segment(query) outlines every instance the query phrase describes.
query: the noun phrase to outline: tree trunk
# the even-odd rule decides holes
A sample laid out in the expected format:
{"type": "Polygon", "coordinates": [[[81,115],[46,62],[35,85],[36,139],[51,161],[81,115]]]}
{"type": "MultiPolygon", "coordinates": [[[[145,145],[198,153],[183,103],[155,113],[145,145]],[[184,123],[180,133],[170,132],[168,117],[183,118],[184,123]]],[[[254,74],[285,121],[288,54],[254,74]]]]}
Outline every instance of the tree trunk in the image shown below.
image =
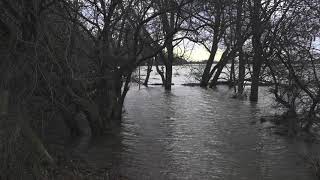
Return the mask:
{"type": "Polygon", "coordinates": [[[214,76],[211,82],[210,83],[209,87],[212,88],[217,84],[219,77],[223,69],[228,62],[228,60],[231,56],[229,55],[233,52],[229,53],[229,47],[230,49],[229,45],[226,50],[224,52],[220,60],[216,66],[217,67],[217,71],[216,71],[214,76]]]}
{"type": "Polygon", "coordinates": [[[165,84],[165,80],[164,71],[162,70],[160,70],[159,65],[159,56],[160,55],[156,56],[155,63],[157,72],[160,76],[162,81],[163,86],[165,84]]]}
{"type": "Polygon", "coordinates": [[[210,56],[208,60],[200,82],[200,87],[207,87],[210,80],[213,74],[214,73],[210,73],[214,60],[218,47],[219,42],[221,33],[220,34],[221,18],[221,10],[222,12],[221,2],[217,2],[216,5],[216,10],[217,10],[215,14],[216,16],[213,29],[214,31],[214,37],[212,46],[210,52],[210,56]]]}
{"type": "Polygon", "coordinates": [[[171,90],[172,80],[172,62],[168,63],[166,66],[166,70],[165,75],[166,73],[165,84],[165,90],[171,90]]]}
{"type": "Polygon", "coordinates": [[[245,73],[245,62],[243,54],[243,52],[242,47],[240,51],[239,49],[239,67],[238,82],[238,95],[242,95],[244,91],[244,87],[245,73]]]}
{"type": "MultiPolygon", "coordinates": [[[[122,73],[120,69],[119,71],[116,71],[115,75],[114,73],[113,84],[113,89],[115,96],[111,97],[114,99],[112,100],[113,102],[111,107],[112,111],[111,116],[111,120],[118,122],[120,122],[122,118],[122,108],[123,104],[122,97],[122,93],[123,79],[122,81],[123,75],[123,71],[122,73]]],[[[126,80],[127,82],[127,79],[126,80]]]]}
{"type": "MultiPolygon", "coordinates": [[[[101,116],[99,112],[99,108],[95,103],[83,98],[81,98],[75,100],[80,108],[80,110],[84,112],[86,115],[89,122],[90,128],[93,135],[101,135],[105,127],[104,122],[101,121],[101,116]]],[[[80,129],[78,129],[79,131],[80,133],[80,129]]],[[[79,128],[78,126],[77,128],[79,128]]]]}
{"type": "Polygon", "coordinates": [[[30,126],[28,121],[24,119],[23,120],[21,116],[20,119],[20,120],[22,124],[22,133],[26,140],[30,142],[30,143],[34,149],[38,154],[42,162],[48,164],[52,164],[54,163],[54,159],[52,157],[48,152],[41,141],[38,137],[34,132],[30,126]]]}
{"type": "Polygon", "coordinates": [[[233,57],[231,61],[230,77],[229,83],[229,87],[234,87],[236,79],[235,72],[235,60],[233,57]]]}
{"type": "Polygon", "coordinates": [[[82,92],[81,85],[78,83],[72,82],[74,83],[70,82],[68,83],[72,85],[66,87],[64,91],[64,92],[68,94],[71,99],[70,106],[65,106],[62,101],[59,105],[58,105],[64,116],[65,123],[69,128],[72,136],[78,136],[82,135],[82,131],[79,126],[79,122],[76,118],[78,114],[82,112],[86,115],[86,119],[88,122],[89,127],[91,130],[92,134],[96,135],[100,135],[103,131],[104,127],[98,105],[83,94],[86,94],[82,92]]]}
{"type": "Polygon", "coordinates": [[[214,73],[210,73],[215,71],[211,71],[211,68],[213,64],[216,53],[218,49],[218,40],[215,40],[213,43],[213,45],[211,49],[210,56],[207,62],[203,73],[202,76],[200,83],[200,87],[207,87],[210,79],[211,79],[211,78],[213,74],[214,73]]]}
{"type": "Polygon", "coordinates": [[[259,80],[262,62],[263,62],[263,50],[261,42],[262,30],[261,28],[262,24],[260,19],[261,9],[260,11],[261,5],[261,0],[254,0],[253,10],[251,14],[252,22],[252,32],[253,30],[252,44],[254,53],[253,64],[253,70],[251,80],[252,78],[250,97],[250,101],[258,101],[259,80]]]}
{"type": "Polygon", "coordinates": [[[292,107],[290,110],[289,108],[288,115],[288,136],[295,136],[297,132],[298,125],[297,124],[297,116],[296,112],[292,107]]]}
{"type": "Polygon", "coordinates": [[[212,88],[216,86],[220,76],[223,69],[227,63],[227,59],[225,59],[223,63],[220,64],[211,82],[210,81],[210,86],[208,87],[212,88]]]}
{"type": "Polygon", "coordinates": [[[14,58],[9,60],[11,61],[7,63],[12,63],[6,68],[13,68],[7,71],[4,77],[11,77],[4,81],[8,82],[1,82],[0,97],[0,111],[1,115],[5,115],[7,120],[12,121],[8,123],[13,123],[16,127],[21,129],[21,135],[27,143],[36,153],[42,162],[51,164],[55,162],[42,143],[40,139],[33,130],[30,125],[30,118],[26,109],[26,103],[24,103],[26,97],[23,96],[24,91],[26,90],[30,82],[26,82],[26,68],[29,64],[26,62],[30,60],[25,57],[33,57],[34,49],[29,47],[26,43],[35,43],[37,36],[37,25],[36,16],[38,16],[37,8],[39,4],[35,1],[23,1],[21,8],[23,18],[19,25],[21,36],[22,42],[17,43],[17,47],[18,52],[12,52],[14,58]]]}
{"type": "Polygon", "coordinates": [[[262,58],[260,54],[257,54],[261,51],[257,52],[255,52],[254,60],[253,64],[253,68],[251,80],[252,81],[251,84],[250,101],[258,101],[258,100],[259,82],[260,78],[261,62],[262,61],[261,58],[262,58]]]}
{"type": "MultiPolygon", "coordinates": [[[[245,71],[245,63],[244,58],[242,44],[240,48],[239,46],[238,55],[239,60],[238,83],[238,89],[237,94],[241,96],[243,93],[244,89],[245,71]]],[[[238,0],[237,3],[237,16],[236,33],[237,41],[240,41],[242,38],[242,23],[243,17],[242,19],[243,7],[243,0],[238,0]]]]}
{"type": "Polygon", "coordinates": [[[313,102],[310,108],[309,107],[309,111],[307,117],[307,123],[305,127],[303,129],[307,132],[311,131],[310,130],[310,129],[314,123],[315,118],[316,116],[315,109],[318,103],[318,101],[314,100],[313,101],[313,102]]]}
{"type": "Polygon", "coordinates": [[[174,55],[173,51],[174,49],[173,44],[172,46],[173,41],[173,37],[170,37],[169,42],[167,46],[167,50],[168,56],[167,61],[165,61],[166,70],[165,75],[166,73],[165,82],[165,90],[171,90],[172,80],[172,70],[174,55]]]}
{"type": "Polygon", "coordinates": [[[148,83],[151,72],[152,72],[153,61],[152,58],[149,62],[148,60],[148,62],[147,66],[148,64],[147,69],[147,74],[145,80],[143,84],[144,86],[148,86],[148,83]]]}
{"type": "Polygon", "coordinates": [[[64,103],[61,103],[57,104],[59,108],[61,114],[62,114],[65,125],[69,128],[70,134],[73,137],[79,136],[80,134],[80,130],[77,123],[74,118],[76,114],[76,106],[78,106],[74,104],[70,104],[68,107],[63,104],[64,103]]]}

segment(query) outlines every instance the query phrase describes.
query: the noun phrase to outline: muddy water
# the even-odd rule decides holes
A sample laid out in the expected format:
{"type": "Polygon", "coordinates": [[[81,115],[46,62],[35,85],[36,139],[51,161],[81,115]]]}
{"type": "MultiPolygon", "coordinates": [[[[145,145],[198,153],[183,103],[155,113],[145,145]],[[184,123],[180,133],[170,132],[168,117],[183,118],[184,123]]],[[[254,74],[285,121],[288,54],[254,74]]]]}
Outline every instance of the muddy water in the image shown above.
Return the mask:
{"type": "Polygon", "coordinates": [[[243,179],[254,180],[264,179],[287,180],[311,180],[310,172],[300,156],[307,153],[316,152],[320,147],[316,144],[309,144],[273,134],[271,128],[266,128],[259,121],[259,116],[274,113],[275,110],[271,108],[271,99],[264,90],[261,91],[259,103],[253,104],[247,101],[237,100],[230,98],[231,92],[228,88],[221,86],[214,90],[206,90],[195,87],[174,86],[171,92],[166,92],[160,87],[152,87],[139,89],[135,86],[130,90],[125,103],[125,113],[123,123],[118,133],[111,138],[93,142],[87,154],[90,163],[100,166],[111,167],[123,176],[133,179],[230,179],[239,180],[243,179]]]}

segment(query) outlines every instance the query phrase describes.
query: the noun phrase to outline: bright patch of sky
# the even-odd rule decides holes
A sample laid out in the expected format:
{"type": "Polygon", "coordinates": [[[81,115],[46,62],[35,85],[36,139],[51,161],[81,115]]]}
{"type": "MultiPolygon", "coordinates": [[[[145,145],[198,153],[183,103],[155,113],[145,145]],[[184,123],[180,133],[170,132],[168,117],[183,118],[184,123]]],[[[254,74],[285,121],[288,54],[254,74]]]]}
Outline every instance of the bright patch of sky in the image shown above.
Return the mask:
{"type": "MultiPolygon", "coordinates": [[[[179,45],[175,47],[174,52],[179,56],[181,56],[188,61],[199,61],[208,60],[209,56],[210,56],[210,52],[205,48],[201,45],[194,43],[188,40],[183,40],[179,45]]],[[[215,59],[215,61],[219,61],[221,58],[223,51],[219,49],[216,54],[215,59]]]]}
{"type": "Polygon", "coordinates": [[[315,39],[312,43],[313,49],[314,47],[314,51],[319,53],[320,51],[320,38],[318,37],[316,38],[315,39]]]}

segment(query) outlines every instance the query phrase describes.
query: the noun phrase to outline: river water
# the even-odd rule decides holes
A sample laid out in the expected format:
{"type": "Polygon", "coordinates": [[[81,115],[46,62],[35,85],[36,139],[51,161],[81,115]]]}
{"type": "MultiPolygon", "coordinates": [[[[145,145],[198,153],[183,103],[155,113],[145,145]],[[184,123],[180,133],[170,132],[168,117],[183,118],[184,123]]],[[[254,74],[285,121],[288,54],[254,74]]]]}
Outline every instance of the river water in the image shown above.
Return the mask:
{"type": "Polygon", "coordinates": [[[272,107],[272,99],[267,93],[265,88],[260,90],[260,98],[258,103],[251,103],[246,100],[238,100],[230,98],[233,91],[224,86],[206,90],[198,87],[187,87],[179,85],[174,85],[171,92],[165,92],[161,86],[144,88],[132,87],[127,96],[125,103],[125,112],[122,126],[117,134],[108,139],[102,139],[93,143],[87,153],[90,163],[101,166],[111,166],[114,171],[129,179],[196,179],[203,180],[207,179],[250,180],[270,179],[277,180],[307,180],[312,179],[311,173],[301,157],[302,154],[315,153],[319,148],[319,144],[310,144],[297,140],[281,136],[275,135],[271,128],[266,128],[259,120],[261,116],[267,115],[277,112],[272,107]]]}

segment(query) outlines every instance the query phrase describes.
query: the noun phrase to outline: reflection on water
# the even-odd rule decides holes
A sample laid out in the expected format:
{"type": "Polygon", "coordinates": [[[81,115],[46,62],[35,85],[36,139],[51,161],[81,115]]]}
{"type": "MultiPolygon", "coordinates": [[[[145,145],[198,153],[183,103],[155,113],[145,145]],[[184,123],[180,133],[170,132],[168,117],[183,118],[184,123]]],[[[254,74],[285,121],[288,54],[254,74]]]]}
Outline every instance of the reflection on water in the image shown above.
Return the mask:
{"type": "Polygon", "coordinates": [[[213,90],[206,90],[195,87],[174,86],[171,92],[166,92],[160,87],[144,88],[140,90],[133,88],[129,93],[125,103],[125,115],[122,126],[119,130],[117,137],[112,137],[92,145],[87,154],[91,161],[102,166],[111,166],[130,179],[247,179],[251,180],[266,179],[285,180],[283,179],[298,180],[311,179],[310,174],[299,155],[316,149],[315,145],[308,145],[301,142],[272,134],[270,129],[264,129],[260,123],[251,123],[259,120],[259,116],[264,115],[271,112],[269,97],[261,95],[262,103],[252,104],[247,101],[231,99],[229,90],[223,86],[213,90]]]}

